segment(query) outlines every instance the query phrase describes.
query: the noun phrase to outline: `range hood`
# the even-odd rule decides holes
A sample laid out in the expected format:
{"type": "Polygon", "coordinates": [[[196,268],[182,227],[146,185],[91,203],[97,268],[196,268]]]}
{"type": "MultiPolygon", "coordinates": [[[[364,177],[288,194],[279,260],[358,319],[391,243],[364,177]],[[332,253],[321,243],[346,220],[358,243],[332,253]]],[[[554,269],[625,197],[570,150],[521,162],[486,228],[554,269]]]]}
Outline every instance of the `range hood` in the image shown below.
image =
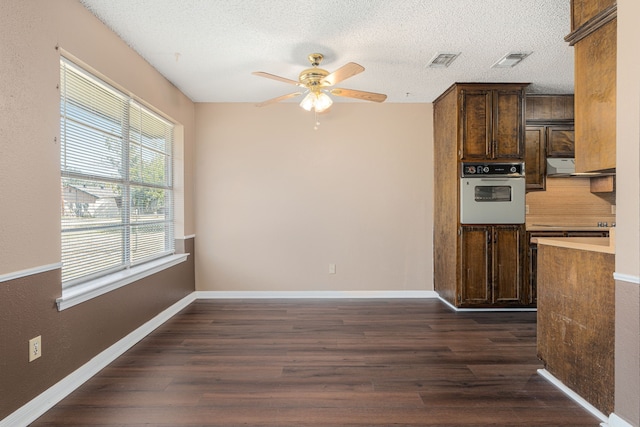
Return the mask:
{"type": "Polygon", "coordinates": [[[547,176],[554,177],[568,177],[575,173],[575,160],[572,158],[547,158],[547,176]]]}
{"type": "Polygon", "coordinates": [[[597,177],[615,175],[615,169],[610,169],[591,172],[575,172],[575,158],[547,158],[547,171],[546,173],[548,177],[581,177],[585,178],[592,177],[597,177]]]}

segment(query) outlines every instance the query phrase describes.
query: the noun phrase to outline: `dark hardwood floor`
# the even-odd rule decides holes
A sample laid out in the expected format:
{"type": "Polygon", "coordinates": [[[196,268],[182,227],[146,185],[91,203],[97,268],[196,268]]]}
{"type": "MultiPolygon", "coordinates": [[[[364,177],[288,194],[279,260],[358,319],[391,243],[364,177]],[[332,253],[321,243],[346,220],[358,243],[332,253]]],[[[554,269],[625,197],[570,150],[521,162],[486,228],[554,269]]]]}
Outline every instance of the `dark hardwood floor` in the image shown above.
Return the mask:
{"type": "Polygon", "coordinates": [[[438,300],[199,300],[183,310],[37,420],[32,426],[430,426],[599,426],[598,420],[535,373],[542,366],[536,355],[536,314],[530,312],[454,313],[438,300]]]}

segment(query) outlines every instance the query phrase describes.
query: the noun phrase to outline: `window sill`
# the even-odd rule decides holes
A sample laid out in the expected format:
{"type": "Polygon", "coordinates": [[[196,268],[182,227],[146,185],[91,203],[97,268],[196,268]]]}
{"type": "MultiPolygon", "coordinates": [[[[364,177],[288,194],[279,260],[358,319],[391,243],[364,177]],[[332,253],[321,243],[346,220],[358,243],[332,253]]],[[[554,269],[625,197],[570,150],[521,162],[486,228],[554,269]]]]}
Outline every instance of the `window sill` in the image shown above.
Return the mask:
{"type": "Polygon", "coordinates": [[[168,256],[112,274],[74,286],[68,289],[63,289],[61,297],[56,300],[58,311],[61,311],[124,286],[171,267],[183,262],[187,259],[189,253],[183,253],[168,256]]]}

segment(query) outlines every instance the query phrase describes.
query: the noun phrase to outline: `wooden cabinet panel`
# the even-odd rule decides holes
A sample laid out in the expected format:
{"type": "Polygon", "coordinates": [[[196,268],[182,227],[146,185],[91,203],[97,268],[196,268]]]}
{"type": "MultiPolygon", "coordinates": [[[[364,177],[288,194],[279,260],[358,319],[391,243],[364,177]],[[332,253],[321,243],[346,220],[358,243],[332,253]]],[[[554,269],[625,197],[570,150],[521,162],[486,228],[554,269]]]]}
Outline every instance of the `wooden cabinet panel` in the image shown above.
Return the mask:
{"type": "Polygon", "coordinates": [[[574,96],[569,94],[565,95],[554,95],[528,94],[526,97],[526,112],[525,116],[528,124],[532,121],[548,122],[551,121],[569,121],[572,123],[574,119],[574,96]]]}
{"type": "Polygon", "coordinates": [[[483,225],[479,226],[461,226],[461,284],[459,304],[463,306],[502,306],[518,306],[523,303],[524,255],[522,249],[523,228],[519,225],[483,225]]]}
{"type": "Polygon", "coordinates": [[[495,226],[493,229],[493,251],[492,249],[493,260],[492,264],[493,270],[493,289],[492,302],[495,304],[519,304],[522,300],[523,260],[521,248],[521,242],[522,236],[521,227],[517,226],[495,226]]]}
{"type": "Polygon", "coordinates": [[[493,135],[493,157],[497,159],[522,159],[524,155],[524,135],[523,118],[524,114],[523,107],[523,93],[519,90],[496,90],[493,92],[494,104],[493,114],[494,116],[493,124],[494,128],[493,135]]]}
{"type": "Polygon", "coordinates": [[[613,20],[575,44],[575,146],[576,172],[588,172],[605,170],[615,168],[616,164],[616,21],[613,20]]]}
{"type": "Polygon", "coordinates": [[[572,0],[571,5],[571,15],[572,31],[574,31],[595,17],[604,10],[616,4],[617,0],[572,0]]]}
{"type": "Polygon", "coordinates": [[[471,159],[482,160],[492,157],[490,152],[492,141],[490,132],[491,130],[491,111],[492,95],[491,91],[485,90],[465,90],[461,91],[462,106],[461,131],[462,159],[471,159]]]}
{"type": "Polygon", "coordinates": [[[526,96],[526,107],[525,160],[527,191],[546,190],[546,157],[574,157],[574,99],[574,95],[548,95],[536,94],[526,96]]]}
{"type": "Polygon", "coordinates": [[[524,299],[531,305],[537,305],[537,269],[538,261],[537,252],[538,248],[536,243],[531,242],[532,238],[537,237],[609,237],[609,232],[606,228],[601,231],[530,231],[526,233],[526,241],[529,246],[525,263],[527,269],[525,281],[526,285],[524,299]]]}
{"type": "Polygon", "coordinates": [[[613,274],[615,267],[615,255],[597,252],[540,245],[538,249],[538,284],[537,343],[538,355],[550,373],[604,414],[612,413],[614,408],[615,289],[613,274]]]}
{"type": "Polygon", "coordinates": [[[570,158],[575,156],[575,146],[574,125],[554,125],[546,127],[546,153],[547,157],[563,157],[570,158]]]}
{"type": "Polygon", "coordinates": [[[461,247],[462,252],[461,259],[461,292],[460,303],[467,305],[485,305],[491,303],[491,298],[489,282],[491,273],[490,268],[491,259],[490,254],[491,235],[492,231],[490,227],[482,226],[477,227],[473,226],[462,226],[461,247]]]}
{"type": "Polygon", "coordinates": [[[507,87],[489,86],[478,85],[478,88],[465,88],[460,91],[461,114],[460,136],[462,160],[489,160],[498,159],[511,160],[524,158],[524,89],[525,85],[519,85],[507,87]]]}
{"type": "Polygon", "coordinates": [[[546,126],[527,126],[525,136],[525,167],[526,191],[545,190],[546,178],[546,143],[545,145],[546,130],[546,126]]]}

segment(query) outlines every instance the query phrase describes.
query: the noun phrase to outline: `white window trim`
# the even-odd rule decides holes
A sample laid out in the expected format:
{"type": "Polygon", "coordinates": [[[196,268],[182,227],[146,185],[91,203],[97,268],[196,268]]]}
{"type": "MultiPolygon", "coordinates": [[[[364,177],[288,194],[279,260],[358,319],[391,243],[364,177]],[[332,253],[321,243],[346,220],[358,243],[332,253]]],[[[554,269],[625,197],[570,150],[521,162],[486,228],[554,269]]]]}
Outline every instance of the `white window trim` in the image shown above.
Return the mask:
{"type": "Polygon", "coordinates": [[[159,272],[186,261],[189,253],[180,253],[167,256],[114,273],[91,280],[82,283],[62,290],[62,296],[56,300],[58,311],[61,311],[129,284],[159,272]]]}

